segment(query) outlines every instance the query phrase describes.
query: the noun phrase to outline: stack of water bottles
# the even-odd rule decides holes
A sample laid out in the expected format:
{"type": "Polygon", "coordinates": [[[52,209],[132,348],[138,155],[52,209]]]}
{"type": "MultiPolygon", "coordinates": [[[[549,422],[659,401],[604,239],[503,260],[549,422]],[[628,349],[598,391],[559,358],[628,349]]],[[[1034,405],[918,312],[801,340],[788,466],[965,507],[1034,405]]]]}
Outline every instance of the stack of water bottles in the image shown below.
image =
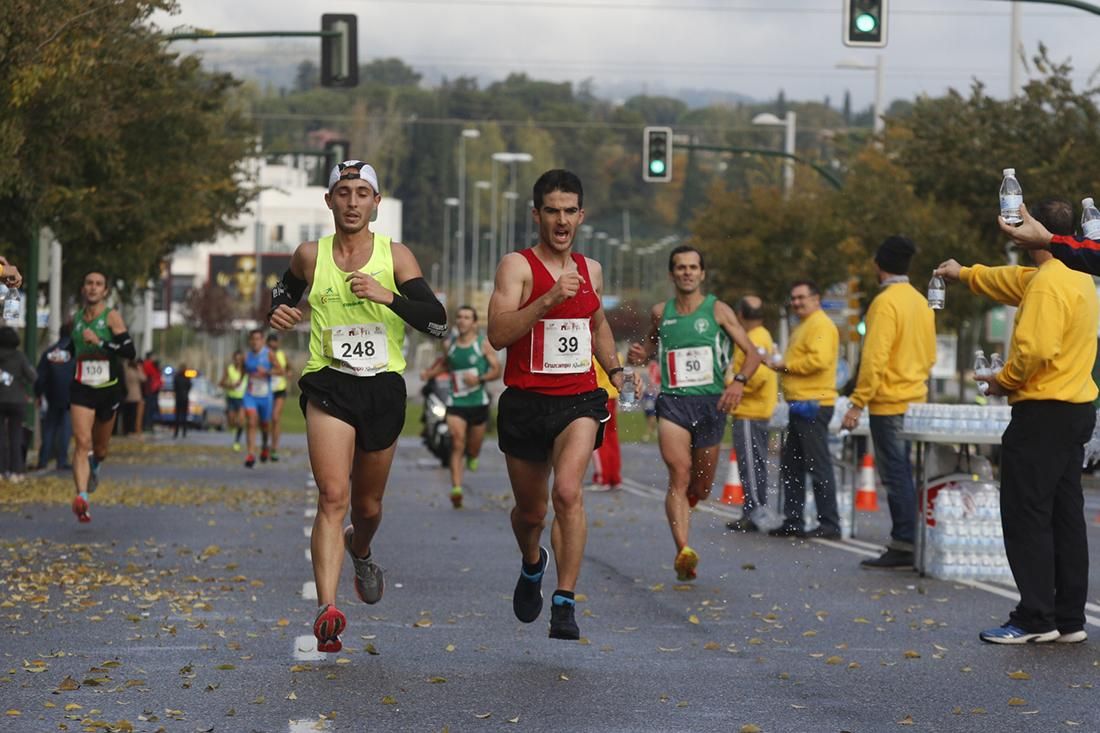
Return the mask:
{"type": "Polygon", "coordinates": [[[1012,576],[1005,553],[999,507],[999,492],[995,484],[984,482],[966,482],[941,489],[936,495],[933,513],[934,526],[929,527],[927,535],[927,571],[934,577],[952,580],[977,580],[1011,582],[1012,576]]]}
{"type": "Polygon", "coordinates": [[[903,431],[928,435],[959,436],[963,438],[970,436],[995,436],[1003,433],[1011,418],[1011,407],[1005,405],[949,404],[926,403],[910,405],[903,418],[903,431]]]}

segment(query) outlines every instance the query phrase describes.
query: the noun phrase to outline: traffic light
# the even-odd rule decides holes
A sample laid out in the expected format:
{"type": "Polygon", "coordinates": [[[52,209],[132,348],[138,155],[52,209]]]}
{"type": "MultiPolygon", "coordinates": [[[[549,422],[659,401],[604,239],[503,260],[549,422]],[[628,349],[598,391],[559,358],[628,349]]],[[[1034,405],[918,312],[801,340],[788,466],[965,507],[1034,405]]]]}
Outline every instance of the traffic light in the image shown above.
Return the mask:
{"type": "Polygon", "coordinates": [[[887,42],[887,22],[888,0],[841,0],[844,4],[844,30],[843,41],[845,45],[853,47],[884,47],[887,42]]]}
{"type": "Polygon", "coordinates": [[[866,333],[866,324],[862,314],[861,303],[862,294],[859,290],[860,280],[856,277],[849,277],[847,285],[847,304],[846,311],[848,326],[848,340],[857,344],[866,333]]]}
{"type": "Polygon", "coordinates": [[[321,37],[321,86],[326,87],[354,87],[358,85],[357,26],[357,16],[353,14],[322,14],[322,31],[336,31],[338,35],[321,37]]]}
{"type": "Polygon", "coordinates": [[[643,147],[643,180],[649,182],[670,182],[672,178],[672,129],[668,127],[658,127],[648,126],[644,128],[643,147]]]}
{"type": "Polygon", "coordinates": [[[350,141],[343,139],[330,139],[324,143],[324,162],[319,173],[320,185],[327,188],[328,182],[328,177],[331,170],[337,164],[352,158],[350,151],[350,141]]]}

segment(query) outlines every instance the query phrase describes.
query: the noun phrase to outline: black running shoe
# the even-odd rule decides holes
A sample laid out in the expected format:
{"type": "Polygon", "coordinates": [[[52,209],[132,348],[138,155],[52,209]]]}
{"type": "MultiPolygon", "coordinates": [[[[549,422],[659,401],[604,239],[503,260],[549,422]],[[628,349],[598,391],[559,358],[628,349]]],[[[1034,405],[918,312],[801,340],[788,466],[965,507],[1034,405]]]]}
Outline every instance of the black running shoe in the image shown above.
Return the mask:
{"type": "Polygon", "coordinates": [[[549,634],[550,638],[569,640],[576,640],[580,638],[579,628],[575,619],[575,606],[573,601],[556,595],[552,601],[549,634]]]}
{"type": "Polygon", "coordinates": [[[543,596],[541,590],[542,579],[548,562],[548,551],[540,546],[540,569],[536,574],[529,575],[522,571],[515,587],[513,598],[513,609],[516,617],[523,623],[530,623],[535,621],[540,615],[543,603],[543,596]]]}

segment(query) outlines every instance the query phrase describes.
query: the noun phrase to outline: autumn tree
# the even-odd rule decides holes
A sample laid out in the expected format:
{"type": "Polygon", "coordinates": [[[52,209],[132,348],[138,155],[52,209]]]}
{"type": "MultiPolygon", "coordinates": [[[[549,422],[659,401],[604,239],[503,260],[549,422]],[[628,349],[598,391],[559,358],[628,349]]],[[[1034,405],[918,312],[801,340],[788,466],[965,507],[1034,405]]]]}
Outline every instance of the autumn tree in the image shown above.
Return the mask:
{"type": "Polygon", "coordinates": [[[141,286],[156,273],[162,258],[179,246],[213,239],[254,195],[241,163],[254,146],[254,130],[233,100],[237,84],[229,75],[206,73],[194,57],[180,58],[148,20],[153,11],[174,9],[173,0],[115,0],[111,2],[9,0],[0,6],[0,235],[9,257],[25,262],[31,231],[47,224],[65,246],[65,285],[72,287],[82,272],[96,267],[127,283],[141,286]]]}

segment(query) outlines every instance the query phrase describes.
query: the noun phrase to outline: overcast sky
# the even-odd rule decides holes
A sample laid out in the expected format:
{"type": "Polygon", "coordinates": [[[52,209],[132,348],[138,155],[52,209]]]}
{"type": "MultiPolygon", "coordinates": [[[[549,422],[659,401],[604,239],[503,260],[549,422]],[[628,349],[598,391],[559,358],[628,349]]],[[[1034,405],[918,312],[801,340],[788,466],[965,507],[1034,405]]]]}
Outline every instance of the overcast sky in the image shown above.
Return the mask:
{"type": "MultiPolygon", "coordinates": [[[[516,70],[547,81],[594,79],[596,90],[626,84],[632,92],[663,93],[683,87],[737,91],[761,100],[773,98],[781,87],[790,100],[821,100],[828,94],[836,107],[848,89],[857,108],[872,103],[873,73],[834,68],[843,59],[873,65],[877,52],[884,54],[887,99],[911,98],[923,92],[937,96],[950,87],[967,90],[973,77],[980,78],[995,97],[1008,93],[1011,3],[1004,0],[891,0],[886,49],[849,49],[841,44],[843,0],[324,0],[320,3],[283,0],[180,0],[181,13],[154,19],[164,28],[187,25],[224,31],[316,29],[322,11],[358,14],[360,60],[396,55],[415,67],[438,68],[452,77],[466,75],[492,80],[516,70]]],[[[1079,89],[1100,66],[1100,15],[1037,3],[1024,3],[1022,40],[1029,59],[1043,42],[1056,60],[1072,59],[1079,89]]],[[[283,42],[278,49],[265,41],[201,43],[216,53],[271,53],[273,57],[316,58],[317,42],[283,42]]]]}

